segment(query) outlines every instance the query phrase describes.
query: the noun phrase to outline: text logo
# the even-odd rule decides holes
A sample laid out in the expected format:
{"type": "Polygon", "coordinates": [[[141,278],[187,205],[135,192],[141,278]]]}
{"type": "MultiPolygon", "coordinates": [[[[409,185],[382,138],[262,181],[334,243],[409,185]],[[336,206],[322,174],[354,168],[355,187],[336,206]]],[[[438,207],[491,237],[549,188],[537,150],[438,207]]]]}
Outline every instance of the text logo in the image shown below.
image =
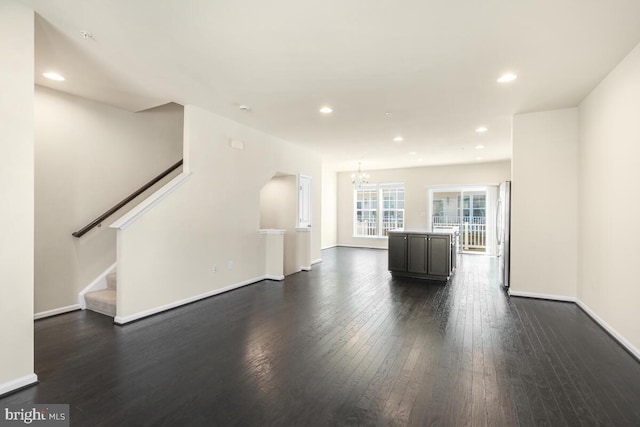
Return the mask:
{"type": "Polygon", "coordinates": [[[24,405],[10,405],[0,408],[0,427],[11,426],[36,426],[47,427],[51,426],[58,427],[69,427],[70,423],[70,412],[68,404],[26,404],[24,405]]]}

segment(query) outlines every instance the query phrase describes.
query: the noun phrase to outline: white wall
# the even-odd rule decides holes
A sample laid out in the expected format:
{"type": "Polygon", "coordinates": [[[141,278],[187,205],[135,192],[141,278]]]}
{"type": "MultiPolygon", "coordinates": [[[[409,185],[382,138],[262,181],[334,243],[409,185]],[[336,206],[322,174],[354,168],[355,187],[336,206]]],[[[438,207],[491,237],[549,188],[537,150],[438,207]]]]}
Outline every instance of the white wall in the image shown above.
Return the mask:
{"type": "Polygon", "coordinates": [[[116,261],[116,242],[115,231],[107,226],[146,196],[144,194],[104,223],[101,228],[96,228],[80,238],[71,237],[71,233],[78,230],[182,158],[183,108],[175,103],[138,113],[132,113],[103,104],[42,87],[36,85],[35,98],[35,313],[41,313],[77,304],[77,294],[116,261]]]}
{"type": "Polygon", "coordinates": [[[579,190],[579,283],[578,296],[581,301],[636,349],[636,354],[640,357],[640,320],[639,311],[640,291],[637,268],[640,257],[640,229],[637,218],[640,207],[639,189],[640,181],[640,168],[638,164],[640,157],[640,46],[639,44],[598,86],[579,106],[580,143],[579,150],[580,183],[579,190]]]}
{"type": "Polygon", "coordinates": [[[32,10],[14,1],[0,0],[0,58],[4,58],[0,70],[0,155],[3,163],[0,169],[0,195],[2,202],[0,221],[3,225],[0,243],[0,394],[36,381],[34,370],[33,337],[33,274],[34,164],[33,95],[34,53],[34,14],[32,10]]]}
{"type": "Polygon", "coordinates": [[[329,248],[335,246],[337,242],[337,172],[323,168],[322,173],[322,225],[321,248],[329,248]]]}
{"type": "Polygon", "coordinates": [[[285,230],[284,241],[284,246],[283,267],[284,275],[288,275],[300,271],[301,269],[297,262],[297,247],[296,228],[297,222],[298,200],[297,177],[292,175],[281,176],[274,176],[260,191],[260,229],[274,229],[285,230]]]}
{"type": "Polygon", "coordinates": [[[513,125],[511,232],[511,292],[573,298],[577,296],[577,208],[578,170],[577,151],[578,147],[577,108],[518,115],[514,116],[513,125]]]}
{"type": "MultiPolygon", "coordinates": [[[[405,228],[413,228],[426,227],[428,222],[428,188],[434,186],[486,185],[495,184],[510,179],[510,162],[506,161],[463,165],[456,165],[368,171],[371,183],[400,182],[405,183],[405,228]]],[[[387,248],[387,238],[353,238],[353,213],[354,205],[351,172],[339,172],[338,177],[338,206],[337,228],[339,245],[387,248]]]]}
{"type": "MultiPolygon", "coordinates": [[[[117,321],[121,322],[172,304],[264,277],[264,263],[259,232],[260,222],[260,189],[278,172],[294,175],[303,174],[312,176],[312,218],[320,218],[320,203],[321,163],[319,155],[193,106],[186,106],[185,111],[185,160],[192,175],[178,188],[127,228],[118,231],[118,294],[117,321]],[[230,149],[229,138],[244,141],[245,150],[230,149]],[[211,271],[213,264],[218,266],[218,272],[211,271]],[[228,261],[233,261],[233,269],[228,268],[228,261]]],[[[311,234],[311,258],[320,258],[320,228],[314,222],[311,234]]]]}

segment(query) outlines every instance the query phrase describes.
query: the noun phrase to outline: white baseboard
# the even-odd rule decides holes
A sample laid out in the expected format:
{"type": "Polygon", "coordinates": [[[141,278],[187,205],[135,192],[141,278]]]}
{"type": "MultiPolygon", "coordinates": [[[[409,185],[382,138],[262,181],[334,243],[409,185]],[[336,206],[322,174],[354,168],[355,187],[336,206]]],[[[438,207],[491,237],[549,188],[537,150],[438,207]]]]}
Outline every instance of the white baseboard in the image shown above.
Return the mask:
{"type": "Polygon", "coordinates": [[[117,263],[114,263],[103,272],[95,279],[88,285],[82,290],[78,293],[78,303],[82,309],[86,309],[86,303],[84,297],[85,294],[89,292],[107,289],[107,283],[106,276],[116,270],[117,263]]]}
{"type": "Polygon", "coordinates": [[[5,394],[24,387],[34,384],[38,382],[37,374],[33,373],[14,380],[0,384],[0,397],[5,394]]]}
{"type": "Polygon", "coordinates": [[[316,260],[315,260],[311,262],[311,264],[312,266],[316,264],[322,263],[322,259],[321,258],[316,260]]]}
{"type": "Polygon", "coordinates": [[[321,250],[324,250],[333,248],[339,246],[336,244],[332,244],[334,245],[330,245],[325,247],[321,247],[321,250]]]}
{"type": "Polygon", "coordinates": [[[264,280],[268,277],[265,275],[221,288],[217,289],[198,295],[174,302],[168,304],[127,316],[116,316],[114,319],[114,323],[118,325],[122,325],[172,309],[184,305],[203,299],[222,293],[264,280]]]}
{"type": "Polygon", "coordinates": [[[68,306],[54,309],[37,313],[34,314],[34,320],[36,320],[57,315],[65,313],[82,309],[81,304],[76,304],[68,306]]]}
{"type": "Polygon", "coordinates": [[[302,266],[300,267],[301,271],[311,271],[312,267],[310,266],[302,266]]]}
{"type": "Polygon", "coordinates": [[[372,246],[364,245],[352,245],[338,244],[337,247],[359,248],[373,249],[386,250],[388,249],[385,247],[372,246]]]}
{"type": "Polygon", "coordinates": [[[577,299],[576,303],[582,310],[605,330],[637,359],[640,360],[640,350],[634,346],[625,338],[605,321],[597,315],[594,311],[581,301],[577,299]]]}
{"type": "Polygon", "coordinates": [[[285,276],[283,275],[276,276],[274,275],[266,275],[265,278],[267,280],[281,281],[284,280],[285,276]]]}
{"type": "Polygon", "coordinates": [[[558,295],[548,294],[534,293],[528,292],[516,291],[509,289],[508,292],[510,296],[518,297],[535,298],[540,299],[557,301],[566,302],[575,302],[578,300],[574,297],[571,297],[558,295]]]}

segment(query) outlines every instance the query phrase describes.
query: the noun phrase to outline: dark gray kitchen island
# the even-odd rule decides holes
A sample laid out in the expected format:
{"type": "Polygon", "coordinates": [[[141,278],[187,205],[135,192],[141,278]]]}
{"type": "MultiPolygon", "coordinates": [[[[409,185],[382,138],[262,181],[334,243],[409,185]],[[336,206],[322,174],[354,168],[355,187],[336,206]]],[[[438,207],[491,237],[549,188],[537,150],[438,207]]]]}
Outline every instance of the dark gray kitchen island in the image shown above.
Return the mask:
{"type": "Polygon", "coordinates": [[[447,281],[454,274],[456,266],[456,232],[447,230],[436,231],[413,230],[394,230],[388,232],[388,268],[393,276],[409,277],[432,280],[447,281]]]}

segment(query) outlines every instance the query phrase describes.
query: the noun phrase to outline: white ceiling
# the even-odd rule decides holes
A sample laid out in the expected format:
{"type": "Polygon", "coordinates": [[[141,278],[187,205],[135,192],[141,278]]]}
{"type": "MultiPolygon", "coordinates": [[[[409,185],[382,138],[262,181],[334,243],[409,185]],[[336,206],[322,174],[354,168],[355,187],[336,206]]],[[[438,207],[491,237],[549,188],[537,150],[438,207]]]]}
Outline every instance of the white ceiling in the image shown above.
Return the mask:
{"type": "Polygon", "coordinates": [[[136,111],[170,101],[200,106],[289,141],[320,151],[327,166],[339,170],[353,170],[361,160],[365,169],[370,169],[501,160],[510,158],[510,117],[515,113],[576,106],[640,40],[640,0],[336,0],[314,1],[288,0],[156,0],[152,1],[76,0],[25,0],[41,17],[36,20],[36,83],[136,111]],[[40,77],[47,70],[57,70],[67,78],[65,82],[52,82],[40,77]],[[509,70],[518,74],[517,81],[502,86],[495,78],[509,70]],[[334,114],[323,116],[317,110],[325,104],[333,106],[334,114]],[[482,124],[490,130],[480,135],[473,130],[482,124]],[[240,104],[249,105],[251,112],[239,111],[240,104]],[[391,141],[398,134],[405,138],[400,144],[391,141]],[[92,32],[93,38],[85,39],[80,31],[92,32]]]}

